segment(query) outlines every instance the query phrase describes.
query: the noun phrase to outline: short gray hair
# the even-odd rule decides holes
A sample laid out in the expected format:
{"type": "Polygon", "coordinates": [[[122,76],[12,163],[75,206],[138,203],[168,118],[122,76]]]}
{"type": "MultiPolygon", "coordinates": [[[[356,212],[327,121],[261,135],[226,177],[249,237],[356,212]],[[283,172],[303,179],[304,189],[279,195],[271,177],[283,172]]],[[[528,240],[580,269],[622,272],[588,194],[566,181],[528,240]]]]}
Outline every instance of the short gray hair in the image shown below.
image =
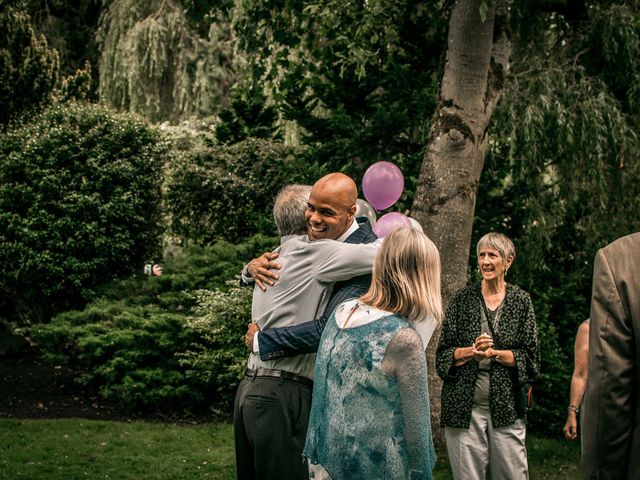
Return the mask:
{"type": "Polygon", "coordinates": [[[306,233],[306,220],[305,215],[312,186],[306,185],[302,185],[294,184],[286,186],[280,191],[276,197],[273,209],[273,217],[281,237],[287,235],[302,234],[306,233]]]}
{"type": "Polygon", "coordinates": [[[478,242],[476,250],[477,256],[481,248],[491,248],[497,250],[505,261],[512,257],[512,260],[515,260],[516,253],[514,244],[510,238],[503,234],[494,232],[491,232],[484,235],[478,242]]]}

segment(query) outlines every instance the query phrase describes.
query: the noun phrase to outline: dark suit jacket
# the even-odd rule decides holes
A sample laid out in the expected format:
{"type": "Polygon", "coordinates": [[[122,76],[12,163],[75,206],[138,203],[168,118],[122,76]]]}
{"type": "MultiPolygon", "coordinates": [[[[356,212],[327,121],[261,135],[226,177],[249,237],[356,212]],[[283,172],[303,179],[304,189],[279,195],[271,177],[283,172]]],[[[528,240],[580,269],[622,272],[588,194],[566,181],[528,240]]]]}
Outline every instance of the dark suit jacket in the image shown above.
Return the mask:
{"type": "MultiPolygon", "coordinates": [[[[360,296],[368,290],[371,282],[371,275],[367,274],[353,278],[347,281],[337,282],[334,287],[331,297],[323,315],[317,319],[289,327],[269,329],[260,332],[258,339],[261,360],[269,360],[286,356],[291,356],[316,352],[324,326],[337,306],[346,301],[360,296]]],[[[371,243],[377,239],[368,220],[358,218],[359,228],[346,239],[344,243],[371,243]]]]}
{"type": "Polygon", "coordinates": [[[584,405],[582,471],[585,479],[640,479],[640,407],[639,403],[640,373],[640,232],[619,239],[597,252],[594,266],[593,289],[590,318],[588,379],[584,405]]]}

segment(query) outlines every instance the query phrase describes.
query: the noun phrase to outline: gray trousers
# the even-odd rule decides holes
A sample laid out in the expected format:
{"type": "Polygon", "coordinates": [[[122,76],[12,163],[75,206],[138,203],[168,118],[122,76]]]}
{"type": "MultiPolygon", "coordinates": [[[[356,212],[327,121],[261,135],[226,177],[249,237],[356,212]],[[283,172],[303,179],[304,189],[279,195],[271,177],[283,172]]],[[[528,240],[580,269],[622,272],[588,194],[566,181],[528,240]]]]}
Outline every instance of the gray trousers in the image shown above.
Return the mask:
{"type": "Polygon", "coordinates": [[[454,480],[483,480],[487,478],[494,480],[528,480],[528,468],[525,441],[526,428],[523,420],[519,419],[512,425],[495,429],[492,424],[489,408],[485,407],[474,406],[472,410],[471,424],[468,429],[445,427],[445,438],[454,480]]]}
{"type": "Polygon", "coordinates": [[[234,409],[234,430],[237,478],[241,480],[308,480],[307,462],[303,460],[302,453],[305,442],[311,403],[311,388],[291,380],[265,377],[246,377],[241,381],[236,394],[234,409]]]}

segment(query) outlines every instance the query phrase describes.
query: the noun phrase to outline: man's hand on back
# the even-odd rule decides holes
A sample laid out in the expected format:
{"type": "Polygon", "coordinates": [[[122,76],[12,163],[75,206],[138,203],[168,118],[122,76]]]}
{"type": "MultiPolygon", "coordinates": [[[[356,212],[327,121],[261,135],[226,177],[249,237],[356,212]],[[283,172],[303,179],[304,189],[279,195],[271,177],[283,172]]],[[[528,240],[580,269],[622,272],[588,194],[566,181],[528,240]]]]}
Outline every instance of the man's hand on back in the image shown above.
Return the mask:
{"type": "Polygon", "coordinates": [[[261,330],[260,329],[260,328],[256,323],[252,322],[248,324],[248,326],[247,331],[245,335],[245,344],[250,351],[253,352],[253,347],[254,335],[261,330]]]}
{"type": "Polygon", "coordinates": [[[247,270],[259,288],[264,291],[267,289],[265,284],[272,286],[279,277],[277,273],[271,270],[278,270],[282,267],[279,263],[272,261],[278,258],[279,254],[272,252],[266,252],[259,257],[250,261],[247,266],[247,270]]]}

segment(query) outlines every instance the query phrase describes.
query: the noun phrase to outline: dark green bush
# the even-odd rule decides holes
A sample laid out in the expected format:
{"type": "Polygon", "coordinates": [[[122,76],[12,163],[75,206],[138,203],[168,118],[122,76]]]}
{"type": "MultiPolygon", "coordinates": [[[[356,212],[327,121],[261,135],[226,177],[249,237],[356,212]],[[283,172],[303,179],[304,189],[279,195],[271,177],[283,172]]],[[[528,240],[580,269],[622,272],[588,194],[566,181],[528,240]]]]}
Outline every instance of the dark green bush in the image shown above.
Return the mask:
{"type": "Polygon", "coordinates": [[[188,313],[189,309],[195,305],[192,292],[202,289],[227,289],[227,280],[237,277],[243,265],[249,260],[268,250],[275,248],[279,242],[278,238],[261,235],[255,235],[236,245],[223,241],[207,246],[188,245],[184,247],[170,246],[165,249],[164,259],[150,259],[151,262],[161,263],[163,268],[162,276],[146,277],[142,275],[142,267],[138,275],[112,281],[97,288],[94,298],[115,301],[122,301],[128,306],[137,306],[155,304],[167,311],[188,313]]]}
{"type": "Polygon", "coordinates": [[[221,238],[234,242],[256,233],[272,235],[276,232],[271,213],[274,197],[283,186],[290,183],[312,183],[324,173],[319,167],[307,163],[299,152],[280,143],[262,139],[250,138],[232,145],[207,147],[195,146],[178,159],[169,175],[166,202],[172,232],[180,237],[202,243],[208,243],[221,238]]]}
{"type": "Polygon", "coordinates": [[[132,412],[161,412],[168,415],[182,415],[212,413],[229,416],[236,387],[247,357],[242,337],[250,318],[251,289],[234,288],[238,283],[238,274],[244,262],[276,244],[278,239],[256,236],[239,245],[220,242],[213,246],[201,247],[173,248],[166,255],[162,277],[137,275],[99,287],[98,297],[82,311],[69,311],[55,316],[50,323],[33,325],[23,330],[40,348],[46,360],[52,363],[69,365],[78,372],[78,381],[97,390],[101,397],[112,401],[132,412]]]}
{"type": "Polygon", "coordinates": [[[558,341],[558,337],[555,326],[547,317],[536,313],[541,349],[541,371],[539,379],[533,386],[533,407],[529,415],[529,430],[539,435],[552,436],[559,436],[566,417],[566,406],[569,402],[569,386],[572,363],[567,362],[558,341]]]}
{"type": "Polygon", "coordinates": [[[97,388],[102,398],[115,402],[132,411],[160,407],[168,401],[178,410],[183,409],[185,404],[194,402],[194,390],[189,388],[179,368],[176,351],[184,351],[189,344],[189,331],[184,328],[185,315],[167,312],[154,305],[132,307],[120,302],[98,301],[82,312],[71,312],[58,315],[50,324],[37,324],[30,328],[30,334],[43,350],[48,361],[58,364],[67,363],[79,371],[78,380],[83,384],[97,388]]]}
{"type": "Polygon", "coordinates": [[[237,85],[232,94],[231,105],[221,110],[219,114],[221,122],[216,128],[215,133],[216,139],[222,143],[227,144],[236,143],[249,137],[258,138],[278,138],[280,136],[277,126],[277,111],[273,105],[267,105],[267,96],[258,88],[249,88],[245,85],[237,85]]]}
{"type": "Polygon", "coordinates": [[[128,115],[116,114],[97,106],[85,104],[55,105],[23,124],[15,126],[0,136],[0,277],[1,305],[4,316],[24,322],[45,321],[52,313],[80,305],[96,286],[117,276],[130,273],[141,267],[145,259],[159,251],[161,230],[159,203],[160,199],[161,164],[167,148],[156,130],[128,115]]]}

